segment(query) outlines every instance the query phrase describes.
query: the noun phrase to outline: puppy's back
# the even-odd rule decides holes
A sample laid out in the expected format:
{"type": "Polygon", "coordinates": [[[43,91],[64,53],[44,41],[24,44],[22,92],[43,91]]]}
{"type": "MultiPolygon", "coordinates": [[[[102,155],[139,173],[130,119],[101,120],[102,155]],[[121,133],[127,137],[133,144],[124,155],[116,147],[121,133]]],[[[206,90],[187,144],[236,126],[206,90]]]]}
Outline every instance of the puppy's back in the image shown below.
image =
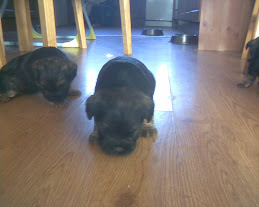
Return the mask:
{"type": "Polygon", "coordinates": [[[31,57],[31,59],[39,59],[49,57],[58,57],[66,59],[68,59],[66,55],[60,50],[54,47],[43,47],[41,48],[36,50],[32,52],[31,57]]]}
{"type": "Polygon", "coordinates": [[[142,92],[152,98],[154,93],[155,87],[155,80],[153,75],[142,62],[134,58],[128,57],[117,57],[107,62],[102,68],[98,76],[97,82],[96,84],[95,91],[106,88],[113,88],[124,87],[135,88],[142,91],[142,92]]]}
{"type": "Polygon", "coordinates": [[[53,57],[59,57],[64,59],[68,59],[66,55],[61,51],[58,49],[54,47],[41,47],[43,48],[36,49],[36,50],[17,57],[13,59],[4,66],[2,68],[0,71],[2,72],[0,73],[14,73],[18,70],[22,70],[28,68],[33,62],[42,58],[53,57]]]}

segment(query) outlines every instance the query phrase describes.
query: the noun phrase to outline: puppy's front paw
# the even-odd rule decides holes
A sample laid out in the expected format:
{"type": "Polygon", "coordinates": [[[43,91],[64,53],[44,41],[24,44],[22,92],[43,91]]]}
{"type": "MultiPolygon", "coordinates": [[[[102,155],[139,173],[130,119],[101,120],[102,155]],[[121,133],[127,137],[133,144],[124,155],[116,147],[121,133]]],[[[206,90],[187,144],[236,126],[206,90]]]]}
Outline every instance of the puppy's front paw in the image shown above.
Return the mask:
{"type": "Polygon", "coordinates": [[[252,86],[253,84],[253,82],[248,81],[250,82],[248,82],[247,81],[237,84],[237,87],[242,88],[247,88],[252,86]]]}
{"type": "Polygon", "coordinates": [[[12,100],[11,99],[11,98],[5,95],[0,94],[0,103],[6,103],[12,100]]]}
{"type": "Polygon", "coordinates": [[[143,137],[149,137],[156,138],[158,133],[156,128],[155,127],[153,123],[144,123],[141,129],[140,136],[143,137]]]}
{"type": "Polygon", "coordinates": [[[7,90],[7,96],[11,98],[16,96],[17,94],[17,92],[13,90],[9,90],[8,92],[7,90]]]}
{"type": "Polygon", "coordinates": [[[244,88],[244,84],[243,83],[239,83],[238,85],[237,83],[237,87],[242,88],[244,88]]]}
{"type": "Polygon", "coordinates": [[[244,81],[236,85],[240,88],[246,88],[251,87],[256,79],[256,76],[254,76],[247,74],[245,77],[244,81]]]}
{"type": "Polygon", "coordinates": [[[98,131],[94,131],[89,137],[89,142],[92,144],[98,144],[99,136],[98,131]]]}

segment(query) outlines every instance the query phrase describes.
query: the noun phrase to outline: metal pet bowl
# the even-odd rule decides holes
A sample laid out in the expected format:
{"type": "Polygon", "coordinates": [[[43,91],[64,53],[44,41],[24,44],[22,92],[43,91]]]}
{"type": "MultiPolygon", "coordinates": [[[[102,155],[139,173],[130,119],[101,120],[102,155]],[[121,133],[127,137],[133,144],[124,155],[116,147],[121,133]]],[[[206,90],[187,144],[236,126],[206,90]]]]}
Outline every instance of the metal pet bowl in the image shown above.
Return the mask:
{"type": "Polygon", "coordinates": [[[172,43],[185,45],[190,44],[198,44],[198,36],[196,35],[180,34],[174,34],[171,38],[171,40],[170,40],[172,43]]]}
{"type": "Polygon", "coordinates": [[[142,35],[155,36],[162,36],[163,34],[163,30],[161,29],[145,29],[142,31],[142,35]]]}

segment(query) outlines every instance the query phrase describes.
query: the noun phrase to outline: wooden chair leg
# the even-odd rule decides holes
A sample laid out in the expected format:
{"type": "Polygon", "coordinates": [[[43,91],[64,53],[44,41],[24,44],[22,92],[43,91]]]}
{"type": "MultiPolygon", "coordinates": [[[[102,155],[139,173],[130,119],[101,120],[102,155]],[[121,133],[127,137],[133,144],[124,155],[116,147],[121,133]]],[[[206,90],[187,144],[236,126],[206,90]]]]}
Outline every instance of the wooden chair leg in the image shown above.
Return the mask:
{"type": "Polygon", "coordinates": [[[123,37],[124,53],[126,55],[132,55],[132,44],[131,29],[131,25],[130,8],[130,0],[119,0],[120,5],[120,9],[121,23],[123,37]]]}
{"type": "Polygon", "coordinates": [[[31,19],[29,3],[29,0],[14,0],[15,19],[16,19],[17,30],[19,43],[19,47],[20,51],[31,51],[33,48],[33,41],[32,32],[31,19]]]}
{"type": "Polygon", "coordinates": [[[254,35],[254,31],[256,20],[257,15],[259,10],[259,0],[256,0],[255,3],[253,11],[250,22],[249,27],[247,34],[245,43],[242,54],[242,58],[246,59],[248,54],[248,52],[245,47],[246,47],[246,45],[250,40],[254,38],[253,35],[254,35]]]}
{"type": "MultiPolygon", "coordinates": [[[[258,11],[254,25],[253,29],[252,38],[250,39],[253,39],[259,36],[259,8],[258,6],[258,11]]],[[[246,50],[246,54],[243,55],[246,57],[246,61],[243,71],[244,74],[247,74],[249,65],[248,59],[250,58],[250,49],[246,50]]],[[[246,48],[246,44],[244,48],[245,50],[246,48]]],[[[259,1],[259,0],[257,1],[258,3],[259,1]]]]}
{"type": "Polygon", "coordinates": [[[259,37],[259,8],[258,11],[255,23],[254,31],[253,36],[254,38],[259,37]]]}
{"type": "Polygon", "coordinates": [[[5,46],[4,44],[3,33],[1,19],[1,14],[0,17],[0,71],[2,67],[2,66],[6,64],[6,59],[5,46]]]}
{"type": "Polygon", "coordinates": [[[42,32],[43,46],[48,47],[57,47],[56,30],[55,18],[54,9],[54,4],[53,0],[38,0],[38,2],[40,17],[41,28],[42,32]]]}
{"type": "Polygon", "coordinates": [[[83,13],[82,6],[82,1],[80,0],[72,0],[73,9],[75,18],[76,26],[77,27],[78,39],[79,47],[82,48],[87,48],[86,40],[85,29],[83,13]]]}

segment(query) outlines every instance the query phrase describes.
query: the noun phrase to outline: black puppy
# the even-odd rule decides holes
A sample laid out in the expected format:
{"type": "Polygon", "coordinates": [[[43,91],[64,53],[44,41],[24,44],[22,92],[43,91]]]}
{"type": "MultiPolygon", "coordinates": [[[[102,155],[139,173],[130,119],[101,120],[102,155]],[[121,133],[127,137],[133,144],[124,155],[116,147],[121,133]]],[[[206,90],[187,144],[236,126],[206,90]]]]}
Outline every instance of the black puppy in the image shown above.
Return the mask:
{"type": "Polygon", "coordinates": [[[153,137],[157,135],[157,131],[153,123],[154,105],[153,96],[155,88],[155,80],[153,75],[146,67],[143,63],[136,59],[128,57],[118,57],[111,60],[104,65],[98,76],[94,94],[88,98],[86,105],[86,110],[88,118],[90,119],[94,116],[95,124],[94,132],[90,136],[90,142],[98,142],[105,153],[112,154],[123,155],[131,153],[135,149],[137,140],[139,136],[151,136],[153,137]]]}
{"type": "Polygon", "coordinates": [[[56,106],[62,106],[65,100],[68,95],[79,95],[81,92],[70,89],[71,82],[75,78],[77,71],[77,65],[73,62],[69,60],[65,54],[58,49],[54,47],[44,47],[18,57],[12,60],[4,66],[2,68],[0,71],[0,102],[9,102],[13,98],[18,95],[29,93],[34,93],[38,91],[42,92],[43,96],[50,102],[54,102],[56,106]]]}
{"type": "Polygon", "coordinates": [[[241,83],[237,84],[238,87],[243,88],[247,88],[253,85],[254,82],[259,74],[259,37],[257,37],[257,38],[248,42],[246,46],[246,49],[250,48],[250,57],[248,61],[249,61],[248,73],[247,74],[245,77],[244,81],[241,83]]]}

